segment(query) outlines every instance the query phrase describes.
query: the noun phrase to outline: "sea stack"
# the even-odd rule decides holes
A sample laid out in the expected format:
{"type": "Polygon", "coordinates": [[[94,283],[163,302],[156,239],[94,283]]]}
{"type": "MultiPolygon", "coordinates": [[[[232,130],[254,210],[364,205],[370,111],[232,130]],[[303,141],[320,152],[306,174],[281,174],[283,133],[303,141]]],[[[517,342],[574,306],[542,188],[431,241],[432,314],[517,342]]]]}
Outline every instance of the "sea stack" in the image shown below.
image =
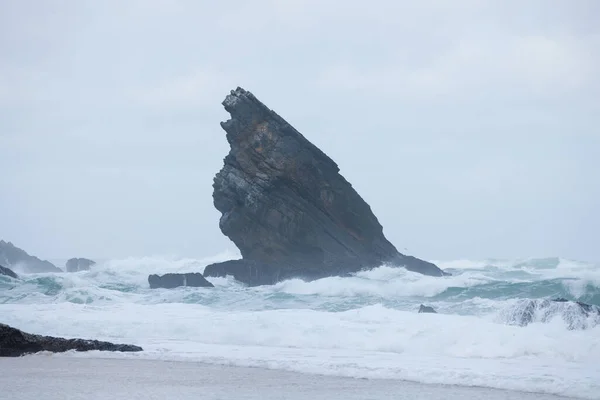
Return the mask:
{"type": "Polygon", "coordinates": [[[262,103],[250,92],[238,87],[229,94],[222,103],[232,119],[221,123],[231,148],[214,180],[213,203],[221,215],[219,228],[240,250],[243,259],[213,264],[206,267],[204,276],[230,276],[249,285],[273,284],[284,279],[295,278],[310,280],[331,276],[339,276],[388,264],[431,276],[444,276],[444,272],[432,263],[399,253],[383,234],[383,228],[368,205],[341,174],[337,164],[281,117],[262,103]]]}
{"type": "Polygon", "coordinates": [[[96,264],[95,261],[89,259],[83,258],[71,258],[65,263],[65,268],[67,272],[74,272],[85,271],[90,270],[90,267],[96,264]]]}

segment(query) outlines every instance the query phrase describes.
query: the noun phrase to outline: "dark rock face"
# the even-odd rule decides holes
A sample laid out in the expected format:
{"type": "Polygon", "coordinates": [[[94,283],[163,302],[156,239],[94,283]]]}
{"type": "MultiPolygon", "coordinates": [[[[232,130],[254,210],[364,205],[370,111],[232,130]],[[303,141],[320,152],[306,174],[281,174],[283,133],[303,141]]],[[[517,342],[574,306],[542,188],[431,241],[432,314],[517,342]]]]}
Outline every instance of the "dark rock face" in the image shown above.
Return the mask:
{"type": "Polygon", "coordinates": [[[548,322],[556,317],[560,317],[565,323],[570,330],[580,330],[590,328],[600,324],[600,307],[580,302],[570,301],[563,298],[551,299],[525,299],[520,301],[512,307],[504,311],[501,315],[507,324],[521,326],[526,326],[531,323],[538,322],[544,323],[548,322]]]}
{"type": "Polygon", "coordinates": [[[0,264],[0,275],[3,275],[8,276],[12,278],[18,279],[18,275],[10,269],[2,266],[0,264]]]}
{"type": "Polygon", "coordinates": [[[223,262],[215,263],[207,266],[204,271],[204,275],[210,277],[224,277],[228,275],[232,276],[237,280],[250,286],[271,285],[287,279],[297,278],[309,281],[334,275],[339,276],[351,276],[340,269],[337,275],[330,271],[322,269],[319,265],[302,268],[282,268],[280,265],[263,263],[252,260],[230,260],[223,262]]]}
{"type": "Polygon", "coordinates": [[[62,270],[58,268],[48,261],[42,260],[36,257],[30,255],[23,250],[15,246],[10,242],[6,242],[0,239],[0,263],[13,269],[17,266],[25,272],[30,273],[57,272],[62,272],[62,270]]]}
{"type": "Polygon", "coordinates": [[[214,285],[205,279],[201,273],[185,273],[181,274],[175,273],[170,273],[160,276],[155,274],[148,276],[148,281],[151,289],[158,288],[175,288],[180,286],[197,287],[214,287],[214,285]]]}
{"type": "Polygon", "coordinates": [[[105,351],[134,352],[143,351],[142,347],[125,344],[116,344],[94,340],[74,339],[68,339],[37,335],[26,333],[18,329],[0,323],[0,356],[5,357],[16,357],[42,351],[59,352],[63,352],[71,350],[82,351],[100,350],[105,351]]]}
{"type": "Polygon", "coordinates": [[[223,101],[224,108],[231,114],[231,119],[221,124],[231,148],[224,160],[224,166],[214,179],[213,201],[215,206],[222,214],[219,225],[222,232],[234,242],[241,252],[243,259],[214,264],[206,268],[204,276],[222,276],[229,273],[249,285],[268,284],[293,277],[308,279],[342,275],[386,264],[403,266],[409,270],[433,276],[443,276],[443,272],[434,264],[400,253],[384,236],[382,227],[369,206],[339,172],[335,162],[314,145],[282,118],[244,89],[238,88],[223,101]]]}
{"type": "Polygon", "coordinates": [[[66,263],[65,267],[67,272],[71,272],[86,271],[90,269],[90,267],[96,264],[95,261],[84,258],[70,258],[66,263]]]}
{"type": "Polygon", "coordinates": [[[433,307],[423,305],[422,303],[419,308],[418,313],[437,313],[433,307]]]}

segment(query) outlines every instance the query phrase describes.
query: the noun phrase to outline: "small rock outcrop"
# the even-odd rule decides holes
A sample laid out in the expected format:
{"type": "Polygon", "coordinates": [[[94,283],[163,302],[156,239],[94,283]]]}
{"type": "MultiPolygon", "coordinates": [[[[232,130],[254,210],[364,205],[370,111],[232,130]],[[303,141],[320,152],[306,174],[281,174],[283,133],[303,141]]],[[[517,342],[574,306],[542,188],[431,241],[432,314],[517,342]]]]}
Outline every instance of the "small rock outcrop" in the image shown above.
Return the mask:
{"type": "Polygon", "coordinates": [[[64,272],[48,261],[42,260],[29,254],[23,250],[10,243],[0,239],[0,264],[4,265],[12,269],[16,269],[18,266],[18,270],[28,273],[61,272],[64,272]]]}
{"type": "Polygon", "coordinates": [[[572,301],[562,298],[555,299],[527,299],[521,300],[514,305],[502,311],[499,316],[500,320],[510,325],[525,326],[535,322],[546,323],[559,316],[564,322],[569,330],[582,330],[597,326],[600,322],[600,307],[588,304],[582,302],[572,301]]]}
{"type": "Polygon", "coordinates": [[[193,287],[215,287],[212,283],[205,279],[201,273],[169,273],[161,276],[153,274],[148,277],[150,288],[174,288],[182,286],[193,287]]]}
{"type": "Polygon", "coordinates": [[[48,336],[44,336],[26,333],[16,328],[0,323],[0,357],[16,357],[28,354],[36,353],[41,351],[58,352],[63,352],[71,350],[84,351],[98,350],[103,351],[134,352],[144,351],[141,347],[133,345],[123,344],[116,344],[94,340],[76,339],[67,339],[48,336]]]}
{"type": "Polygon", "coordinates": [[[4,267],[1,264],[0,266],[0,275],[8,276],[15,279],[18,279],[18,276],[15,272],[8,268],[4,267]]]}
{"type": "Polygon", "coordinates": [[[419,308],[418,313],[437,313],[434,308],[430,306],[426,306],[422,304],[421,304],[419,308]]]}
{"type": "MultiPolygon", "coordinates": [[[[270,285],[287,279],[298,278],[306,280],[312,280],[331,276],[331,273],[323,269],[289,269],[283,268],[273,263],[272,264],[262,263],[258,261],[238,259],[207,265],[204,271],[204,276],[215,277],[222,277],[231,276],[238,281],[251,286],[270,285]]],[[[340,272],[339,276],[346,275],[340,272]]]]}
{"type": "Polygon", "coordinates": [[[213,203],[222,214],[219,224],[222,233],[232,240],[241,252],[242,259],[213,264],[205,269],[204,276],[233,275],[236,279],[249,285],[273,284],[284,279],[298,277],[308,280],[353,273],[385,264],[405,267],[411,271],[433,276],[444,276],[444,272],[432,263],[402,254],[384,236],[382,227],[369,206],[339,172],[338,165],[281,117],[261,103],[252,93],[238,87],[222,103],[231,116],[230,120],[221,123],[231,148],[214,180],[213,203]]]}
{"type": "Polygon", "coordinates": [[[90,267],[96,264],[95,261],[89,259],[83,258],[71,258],[65,263],[65,268],[67,272],[71,272],[86,271],[90,269],[90,267]]]}

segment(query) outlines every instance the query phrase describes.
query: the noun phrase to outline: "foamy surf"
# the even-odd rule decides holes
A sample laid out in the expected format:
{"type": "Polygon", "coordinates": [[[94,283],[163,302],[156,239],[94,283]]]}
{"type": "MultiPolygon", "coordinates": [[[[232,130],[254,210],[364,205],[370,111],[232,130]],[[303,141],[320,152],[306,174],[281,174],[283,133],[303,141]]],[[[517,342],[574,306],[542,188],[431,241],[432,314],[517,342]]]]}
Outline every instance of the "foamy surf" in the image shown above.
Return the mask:
{"type": "Polygon", "coordinates": [[[203,271],[205,264],[232,256],[224,254],[202,260],[155,257],[103,261],[88,271],[69,274],[24,275],[22,280],[0,279],[0,321],[30,332],[69,337],[85,337],[138,344],[146,350],[136,355],[88,353],[64,355],[70,357],[117,357],[193,361],[228,365],[251,366],[324,375],[411,380],[416,382],[478,386],[599,399],[600,387],[600,327],[591,320],[584,330],[571,330],[562,315],[535,320],[525,327],[511,325],[509,311],[524,300],[561,297],[593,303],[598,302],[600,290],[597,284],[600,273],[595,265],[560,259],[457,261],[441,265],[452,270],[453,276],[433,278],[390,267],[381,267],[346,278],[331,277],[311,282],[291,280],[271,286],[247,288],[228,278],[211,279],[216,288],[148,289],[147,277],[151,273],[203,271]],[[434,306],[440,314],[416,314],[420,303],[434,306]]]}

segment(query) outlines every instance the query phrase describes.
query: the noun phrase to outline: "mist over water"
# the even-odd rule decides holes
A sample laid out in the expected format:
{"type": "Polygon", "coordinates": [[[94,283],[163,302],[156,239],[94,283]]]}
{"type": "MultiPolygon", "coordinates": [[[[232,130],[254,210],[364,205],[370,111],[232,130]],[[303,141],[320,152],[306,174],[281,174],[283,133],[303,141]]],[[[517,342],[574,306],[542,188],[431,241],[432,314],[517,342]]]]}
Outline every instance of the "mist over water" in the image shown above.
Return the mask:
{"type": "Polygon", "coordinates": [[[215,288],[149,289],[147,278],[150,273],[199,272],[209,263],[230,258],[236,254],[220,254],[203,260],[151,257],[101,261],[90,270],[76,273],[22,275],[22,281],[0,277],[1,321],[31,332],[72,337],[85,337],[133,343],[143,346],[146,351],[140,354],[73,354],[78,357],[134,357],[200,361],[223,364],[246,365],[323,374],[376,378],[407,379],[421,382],[484,386],[594,398],[600,393],[600,330],[598,318],[575,316],[584,330],[569,330],[569,309],[551,316],[535,315],[533,323],[523,327],[516,326],[515,309],[525,299],[565,298],[600,305],[600,269],[594,264],[558,258],[514,260],[480,260],[434,261],[453,276],[435,278],[384,266],[346,278],[334,277],[308,282],[295,279],[268,286],[248,288],[229,278],[211,278],[215,288]],[[417,314],[419,304],[433,306],[439,314],[417,314]]]}

